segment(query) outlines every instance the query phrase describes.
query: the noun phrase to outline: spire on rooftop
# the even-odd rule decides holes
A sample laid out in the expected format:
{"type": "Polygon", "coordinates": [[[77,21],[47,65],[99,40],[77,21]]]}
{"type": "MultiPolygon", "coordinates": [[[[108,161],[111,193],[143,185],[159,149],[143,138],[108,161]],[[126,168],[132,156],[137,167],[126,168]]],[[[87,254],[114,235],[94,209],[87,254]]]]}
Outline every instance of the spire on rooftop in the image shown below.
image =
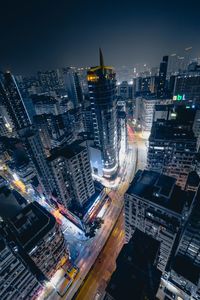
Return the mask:
{"type": "Polygon", "coordinates": [[[99,52],[100,62],[100,67],[103,68],[104,67],[104,63],[103,54],[101,48],[99,48],[99,52]]]}

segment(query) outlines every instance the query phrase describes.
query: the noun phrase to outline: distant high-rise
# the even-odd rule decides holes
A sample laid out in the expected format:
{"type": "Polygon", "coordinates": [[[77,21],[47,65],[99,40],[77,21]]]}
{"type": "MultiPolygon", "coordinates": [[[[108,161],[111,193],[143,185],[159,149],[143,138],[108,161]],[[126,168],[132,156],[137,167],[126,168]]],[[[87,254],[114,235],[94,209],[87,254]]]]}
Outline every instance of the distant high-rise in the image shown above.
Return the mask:
{"type": "Polygon", "coordinates": [[[149,95],[152,91],[152,77],[135,77],[133,81],[133,90],[134,96],[145,96],[149,95]]]}
{"type": "Polygon", "coordinates": [[[132,82],[128,83],[127,81],[123,81],[122,83],[118,84],[117,89],[117,95],[124,100],[132,99],[133,95],[133,84],[132,82]]]}
{"type": "Polygon", "coordinates": [[[31,121],[27,112],[26,108],[19,90],[14,77],[10,72],[6,72],[5,74],[1,75],[0,80],[0,96],[2,105],[5,107],[12,123],[12,124],[14,131],[24,128],[30,125],[31,121]]]}
{"type": "Polygon", "coordinates": [[[153,117],[155,105],[159,103],[159,100],[149,97],[145,97],[147,98],[142,98],[140,102],[141,102],[140,107],[141,108],[140,115],[141,127],[143,132],[145,132],[149,133],[151,130],[152,125],[153,121],[153,117]]]}
{"type": "Polygon", "coordinates": [[[41,88],[42,92],[54,93],[58,90],[62,88],[63,88],[62,73],[59,69],[55,70],[49,70],[44,72],[40,71],[37,73],[39,84],[41,88]]]}
{"type": "Polygon", "coordinates": [[[117,121],[117,110],[116,83],[115,74],[113,68],[105,66],[101,50],[100,51],[100,66],[92,68],[88,72],[88,80],[89,94],[93,119],[94,137],[94,141],[95,145],[101,152],[101,157],[103,168],[103,176],[109,178],[115,176],[118,170],[119,162],[119,153],[117,121]]]}
{"type": "Polygon", "coordinates": [[[63,69],[63,75],[65,88],[67,92],[69,100],[73,103],[74,108],[76,108],[82,104],[83,100],[83,95],[82,91],[78,74],[73,69],[69,68],[67,69],[63,69]]]}
{"type": "Polygon", "coordinates": [[[160,64],[159,74],[157,84],[157,97],[160,99],[164,98],[166,94],[166,80],[168,64],[168,56],[164,56],[162,62],[160,64]]]}

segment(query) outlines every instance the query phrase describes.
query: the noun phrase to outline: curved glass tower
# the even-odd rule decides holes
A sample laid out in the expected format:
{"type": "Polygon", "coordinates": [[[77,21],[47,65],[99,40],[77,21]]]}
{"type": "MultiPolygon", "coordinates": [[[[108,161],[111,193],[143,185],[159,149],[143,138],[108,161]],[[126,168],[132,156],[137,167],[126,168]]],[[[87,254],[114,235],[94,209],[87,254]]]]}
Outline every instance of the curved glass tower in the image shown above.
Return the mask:
{"type": "Polygon", "coordinates": [[[100,49],[100,66],[95,67],[90,69],[87,76],[91,106],[93,123],[94,135],[94,142],[96,147],[101,150],[102,161],[103,169],[103,176],[109,178],[114,178],[118,170],[119,152],[118,141],[117,118],[117,107],[116,86],[116,82],[115,75],[114,71],[112,67],[104,66],[103,57],[100,49]]]}

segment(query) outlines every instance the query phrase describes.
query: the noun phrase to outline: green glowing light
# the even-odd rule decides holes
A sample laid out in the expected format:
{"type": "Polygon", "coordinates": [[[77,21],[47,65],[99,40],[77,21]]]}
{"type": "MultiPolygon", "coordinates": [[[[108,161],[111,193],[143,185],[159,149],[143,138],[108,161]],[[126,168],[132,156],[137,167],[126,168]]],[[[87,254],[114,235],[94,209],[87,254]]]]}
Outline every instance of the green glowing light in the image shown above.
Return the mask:
{"type": "Polygon", "coordinates": [[[177,100],[180,101],[183,99],[183,96],[179,95],[177,95],[177,100]]]}

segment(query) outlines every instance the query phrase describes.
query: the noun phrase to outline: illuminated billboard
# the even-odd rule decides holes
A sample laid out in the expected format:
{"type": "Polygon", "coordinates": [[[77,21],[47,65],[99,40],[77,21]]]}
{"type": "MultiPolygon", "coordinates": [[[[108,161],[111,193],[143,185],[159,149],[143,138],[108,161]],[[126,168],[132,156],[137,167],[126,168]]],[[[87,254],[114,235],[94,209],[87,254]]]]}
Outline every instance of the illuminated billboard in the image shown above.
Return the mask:
{"type": "Polygon", "coordinates": [[[174,95],[173,98],[174,101],[178,101],[187,100],[185,98],[185,94],[182,95],[178,94],[179,95],[174,95]]]}

